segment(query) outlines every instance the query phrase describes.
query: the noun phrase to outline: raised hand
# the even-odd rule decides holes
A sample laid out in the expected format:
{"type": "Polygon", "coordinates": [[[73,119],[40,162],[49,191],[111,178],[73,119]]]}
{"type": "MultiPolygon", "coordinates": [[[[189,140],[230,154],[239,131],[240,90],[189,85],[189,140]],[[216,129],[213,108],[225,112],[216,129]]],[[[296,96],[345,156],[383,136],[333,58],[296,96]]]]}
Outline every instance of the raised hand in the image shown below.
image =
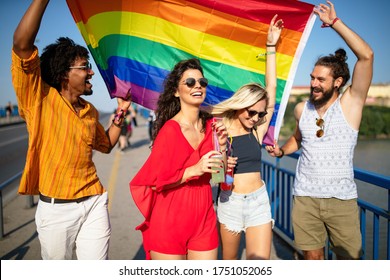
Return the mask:
{"type": "Polygon", "coordinates": [[[124,109],[122,110],[127,110],[130,106],[132,101],[131,98],[131,89],[129,89],[127,93],[125,98],[117,97],[118,108],[124,109]]]}
{"type": "Polygon", "coordinates": [[[326,27],[330,26],[335,22],[333,22],[337,17],[335,9],[333,3],[329,1],[327,1],[328,5],[324,4],[320,4],[314,9],[314,13],[318,15],[320,19],[323,23],[323,27],[326,27]]]}
{"type": "Polygon", "coordinates": [[[272,19],[270,24],[269,27],[267,39],[267,45],[276,45],[280,37],[281,32],[284,27],[284,23],[282,19],[279,19],[277,20],[278,15],[276,14],[272,19]]]}

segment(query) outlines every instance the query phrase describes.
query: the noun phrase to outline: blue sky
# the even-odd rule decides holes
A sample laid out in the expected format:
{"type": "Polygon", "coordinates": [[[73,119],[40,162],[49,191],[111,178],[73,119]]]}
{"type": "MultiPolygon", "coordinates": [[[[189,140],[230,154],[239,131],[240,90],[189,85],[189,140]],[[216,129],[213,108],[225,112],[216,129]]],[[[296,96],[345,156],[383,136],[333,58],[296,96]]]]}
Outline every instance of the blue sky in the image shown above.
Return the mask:
{"type": "MultiPolygon", "coordinates": [[[[337,14],[348,26],[354,30],[366,41],[370,44],[374,51],[375,55],[373,84],[390,83],[390,51],[387,51],[390,47],[390,18],[388,14],[390,10],[390,0],[334,0],[337,14]]],[[[0,52],[0,86],[0,107],[5,106],[8,101],[16,104],[16,98],[12,87],[10,71],[12,40],[13,33],[18,23],[31,1],[27,0],[2,0],[0,4],[0,17],[1,21],[0,28],[1,33],[0,52]]],[[[351,70],[356,60],[354,55],[336,33],[329,28],[320,28],[320,20],[317,18],[298,66],[293,86],[305,86],[309,84],[312,67],[319,55],[326,55],[334,52],[337,48],[342,47],[347,51],[349,63],[351,70]]],[[[69,11],[65,0],[52,0],[49,4],[43,19],[36,43],[40,51],[47,45],[53,42],[60,36],[68,36],[80,44],[86,45],[80,34],[69,11]]],[[[116,101],[110,99],[104,83],[98,71],[97,71],[92,81],[95,95],[87,98],[101,111],[112,111],[116,106],[116,101]]],[[[304,2],[316,5],[325,1],[305,0],[304,2]]],[[[93,65],[95,70],[97,65],[93,65]]]]}

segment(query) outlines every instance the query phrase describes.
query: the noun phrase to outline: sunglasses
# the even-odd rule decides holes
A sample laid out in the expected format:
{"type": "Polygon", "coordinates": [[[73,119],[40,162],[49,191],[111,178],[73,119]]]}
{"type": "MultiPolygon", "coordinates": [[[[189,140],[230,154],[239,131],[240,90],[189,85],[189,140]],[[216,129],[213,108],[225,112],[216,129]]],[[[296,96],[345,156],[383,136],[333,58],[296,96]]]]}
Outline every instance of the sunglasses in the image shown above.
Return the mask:
{"type": "Polygon", "coordinates": [[[324,135],[324,120],[321,118],[317,119],[319,118],[316,118],[316,125],[321,129],[317,130],[316,135],[319,139],[320,138],[324,135]]]}
{"type": "Polygon", "coordinates": [[[206,87],[208,85],[208,81],[205,77],[201,78],[197,80],[194,78],[188,78],[184,81],[183,82],[182,84],[186,84],[188,86],[186,87],[192,88],[194,87],[197,81],[198,81],[201,86],[202,87],[206,87]]]}
{"type": "Polygon", "coordinates": [[[267,114],[268,112],[266,111],[262,112],[258,112],[254,110],[250,110],[246,108],[245,108],[247,112],[249,117],[252,118],[257,115],[259,119],[264,118],[267,114]]]}
{"type": "Polygon", "coordinates": [[[92,70],[92,65],[89,61],[86,65],[76,66],[72,66],[68,68],[71,69],[79,69],[88,70],[86,71],[92,70]]]}

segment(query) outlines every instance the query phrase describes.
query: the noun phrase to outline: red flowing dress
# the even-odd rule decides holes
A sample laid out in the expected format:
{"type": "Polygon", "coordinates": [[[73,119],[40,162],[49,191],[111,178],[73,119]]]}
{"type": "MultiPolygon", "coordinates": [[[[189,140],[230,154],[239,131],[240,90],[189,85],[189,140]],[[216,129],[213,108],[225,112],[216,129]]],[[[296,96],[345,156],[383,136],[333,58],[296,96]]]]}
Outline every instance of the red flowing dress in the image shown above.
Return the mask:
{"type": "Polygon", "coordinates": [[[164,124],[155,140],[150,156],[130,183],[130,191],[135,203],[145,218],[144,222],[135,228],[142,231],[143,239],[143,244],[147,259],[150,259],[150,250],[165,254],[186,255],[188,250],[201,251],[213,250],[218,247],[218,236],[216,224],[216,219],[210,182],[210,173],[188,179],[186,182],[172,188],[166,187],[182,179],[185,168],[196,164],[202,156],[213,149],[212,138],[211,120],[207,121],[206,126],[205,137],[196,149],[191,146],[181,131],[180,124],[173,120],[169,120],[164,124]],[[156,190],[151,190],[152,185],[156,190]]]}

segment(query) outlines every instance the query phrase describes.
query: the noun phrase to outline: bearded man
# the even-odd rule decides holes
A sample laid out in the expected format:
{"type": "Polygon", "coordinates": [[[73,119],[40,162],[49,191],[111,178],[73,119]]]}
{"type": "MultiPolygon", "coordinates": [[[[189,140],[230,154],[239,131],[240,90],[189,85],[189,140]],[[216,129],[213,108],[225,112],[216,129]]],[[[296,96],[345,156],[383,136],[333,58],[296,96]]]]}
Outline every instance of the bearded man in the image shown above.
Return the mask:
{"type": "Polygon", "coordinates": [[[293,193],[294,197],[292,215],[295,246],[302,251],[305,259],[324,259],[324,248],[329,237],[331,251],[335,253],[338,259],[359,259],[362,255],[362,244],[357,199],[357,188],[354,180],[353,161],[353,155],[358,136],[358,132],[362,117],[362,112],[371,82],[373,73],[373,52],[369,45],[337,17],[333,4],[327,0],[328,5],[320,4],[314,12],[320,17],[324,27],[330,27],[340,35],[356,56],[357,60],[352,76],[352,84],[343,91],[341,90],[346,84],[350,77],[345,49],[339,49],[333,54],[318,59],[311,74],[311,91],[309,100],[296,105],[294,112],[296,120],[296,127],[294,133],[280,149],[277,144],[265,147],[271,156],[281,157],[286,154],[292,154],[302,147],[302,151],[297,164],[293,193]]]}

